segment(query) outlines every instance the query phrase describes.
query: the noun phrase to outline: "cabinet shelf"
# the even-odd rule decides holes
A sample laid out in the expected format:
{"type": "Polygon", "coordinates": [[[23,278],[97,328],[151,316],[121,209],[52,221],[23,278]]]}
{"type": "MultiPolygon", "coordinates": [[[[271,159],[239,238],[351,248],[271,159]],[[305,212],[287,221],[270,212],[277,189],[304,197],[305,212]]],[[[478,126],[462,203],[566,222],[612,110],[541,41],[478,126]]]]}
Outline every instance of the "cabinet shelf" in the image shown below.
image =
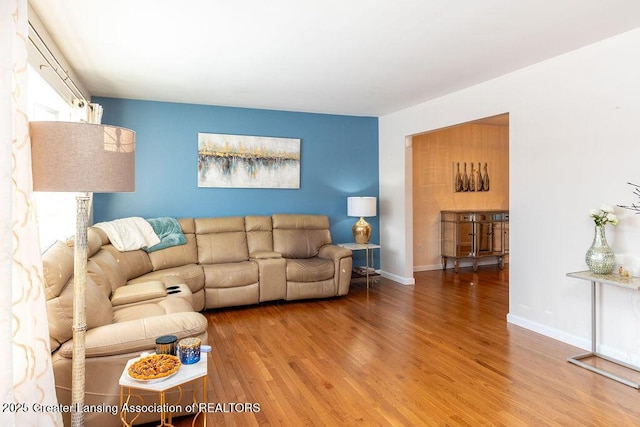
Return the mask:
{"type": "Polygon", "coordinates": [[[450,211],[441,211],[441,253],[443,269],[447,269],[447,260],[452,259],[454,263],[454,268],[457,273],[460,259],[469,259],[473,260],[474,271],[477,271],[479,258],[495,257],[500,268],[504,268],[504,257],[508,254],[509,228],[509,211],[501,210],[478,210],[450,211]]]}

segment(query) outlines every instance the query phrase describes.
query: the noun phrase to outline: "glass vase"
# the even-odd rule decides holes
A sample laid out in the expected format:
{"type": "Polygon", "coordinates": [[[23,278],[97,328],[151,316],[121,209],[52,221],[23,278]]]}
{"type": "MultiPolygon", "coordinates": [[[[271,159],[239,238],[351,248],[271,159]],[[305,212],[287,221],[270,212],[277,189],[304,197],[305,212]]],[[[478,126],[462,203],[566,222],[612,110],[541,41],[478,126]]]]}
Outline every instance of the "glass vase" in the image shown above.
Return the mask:
{"type": "Polygon", "coordinates": [[[596,274],[607,274],[611,272],[615,265],[615,254],[606,241],[605,228],[604,226],[596,226],[595,231],[594,238],[591,246],[588,250],[585,256],[585,261],[589,268],[589,270],[596,274]]]}

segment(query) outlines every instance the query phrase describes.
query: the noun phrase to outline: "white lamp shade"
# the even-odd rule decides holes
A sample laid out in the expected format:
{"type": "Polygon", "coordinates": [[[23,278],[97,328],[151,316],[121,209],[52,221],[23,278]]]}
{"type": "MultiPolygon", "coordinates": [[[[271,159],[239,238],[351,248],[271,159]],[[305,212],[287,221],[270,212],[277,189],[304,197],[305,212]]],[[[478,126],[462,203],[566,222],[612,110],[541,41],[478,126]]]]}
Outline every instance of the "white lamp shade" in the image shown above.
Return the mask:
{"type": "Polygon", "coordinates": [[[376,197],[348,197],[348,210],[347,215],[353,217],[372,217],[376,216],[376,197]]]}
{"type": "Polygon", "coordinates": [[[50,122],[29,122],[32,155],[33,185],[35,191],[86,192],[130,192],[135,190],[135,132],[124,128],[97,124],[49,121],[50,122]]]}

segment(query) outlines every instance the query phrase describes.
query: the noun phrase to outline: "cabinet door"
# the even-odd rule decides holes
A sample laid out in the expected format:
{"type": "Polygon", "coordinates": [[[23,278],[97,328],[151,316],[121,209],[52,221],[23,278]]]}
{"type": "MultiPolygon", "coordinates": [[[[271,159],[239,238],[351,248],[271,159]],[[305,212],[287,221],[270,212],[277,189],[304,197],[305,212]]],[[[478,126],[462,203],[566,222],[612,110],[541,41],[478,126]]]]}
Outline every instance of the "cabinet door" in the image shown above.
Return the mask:
{"type": "Polygon", "coordinates": [[[442,237],[441,235],[442,248],[441,246],[442,255],[447,256],[457,256],[457,224],[454,222],[443,221],[441,231],[442,237]]]}
{"type": "Polygon", "coordinates": [[[504,222],[500,221],[492,223],[492,227],[493,229],[491,239],[492,237],[492,253],[497,255],[504,252],[504,222]]]}
{"type": "Polygon", "coordinates": [[[486,222],[480,222],[476,224],[476,256],[488,256],[501,254],[503,250],[503,231],[502,227],[503,223],[500,221],[488,221],[486,222]]]}
{"type": "Polygon", "coordinates": [[[508,254],[509,252],[509,223],[508,221],[504,223],[503,224],[503,229],[504,247],[504,253],[508,254]]]}
{"type": "Polygon", "coordinates": [[[473,233],[474,226],[472,222],[461,222],[457,224],[458,232],[458,241],[456,253],[456,256],[473,256],[474,252],[474,231],[473,233]]]}

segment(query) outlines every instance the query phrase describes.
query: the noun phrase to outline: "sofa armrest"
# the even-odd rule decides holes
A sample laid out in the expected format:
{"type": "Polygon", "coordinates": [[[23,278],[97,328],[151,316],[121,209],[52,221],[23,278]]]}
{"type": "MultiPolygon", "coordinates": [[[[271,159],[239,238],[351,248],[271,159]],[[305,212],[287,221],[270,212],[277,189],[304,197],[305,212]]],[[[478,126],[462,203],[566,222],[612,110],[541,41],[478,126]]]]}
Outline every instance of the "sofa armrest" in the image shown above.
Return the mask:
{"type": "Polygon", "coordinates": [[[319,251],[318,256],[325,259],[333,260],[334,264],[334,278],[338,296],[346,295],[349,291],[351,279],[352,261],[352,250],[336,245],[329,244],[321,247],[319,251]]]}
{"type": "Polygon", "coordinates": [[[331,245],[325,245],[320,248],[318,254],[319,258],[330,259],[336,261],[343,258],[348,257],[352,257],[352,250],[336,245],[329,244],[331,245]]]}
{"type": "MultiPolygon", "coordinates": [[[[155,348],[155,338],[164,335],[176,335],[179,340],[183,338],[201,334],[207,330],[207,319],[202,314],[195,312],[180,312],[155,316],[102,326],[88,330],[85,337],[85,353],[87,358],[98,357],[136,352],[147,351],[155,348]]],[[[68,340],[58,349],[58,354],[63,357],[72,358],[72,352],[73,340],[68,340]]]]}
{"type": "Polygon", "coordinates": [[[158,298],[167,297],[167,292],[164,283],[158,280],[152,280],[145,282],[141,282],[133,284],[129,284],[118,288],[114,291],[111,297],[111,303],[114,307],[122,305],[126,305],[146,301],[153,300],[158,298]]]}

